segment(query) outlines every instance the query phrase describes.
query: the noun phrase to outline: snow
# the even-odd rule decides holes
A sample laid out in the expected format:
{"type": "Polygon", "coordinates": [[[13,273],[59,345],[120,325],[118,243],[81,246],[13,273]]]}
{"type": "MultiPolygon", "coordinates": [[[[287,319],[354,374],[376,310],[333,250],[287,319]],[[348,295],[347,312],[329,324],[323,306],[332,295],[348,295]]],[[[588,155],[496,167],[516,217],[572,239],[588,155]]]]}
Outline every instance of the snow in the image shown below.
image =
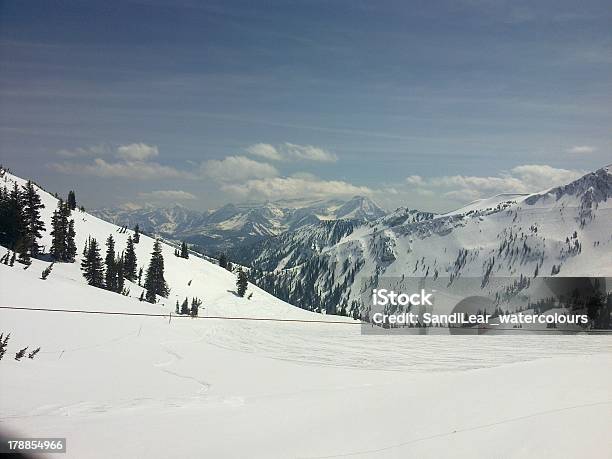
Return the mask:
{"type": "MultiPolygon", "coordinates": [[[[612,421],[610,382],[612,375],[612,339],[608,336],[498,336],[494,337],[408,336],[361,336],[360,326],[346,318],[346,324],[326,324],[104,315],[22,311],[0,309],[0,331],[12,333],[7,354],[0,364],[0,430],[22,436],[67,437],[67,458],[102,458],[233,457],[237,458],[396,457],[603,457],[612,454],[609,427],[612,421]],[[43,347],[36,359],[12,360],[13,352],[24,346],[43,347]]],[[[130,298],[85,285],[78,264],[55,264],[47,281],[39,278],[47,263],[36,259],[26,271],[17,263],[13,268],[0,264],[0,305],[109,311],[170,313],[176,300],[198,295],[204,302],[199,315],[309,319],[322,320],[326,317],[295,308],[250,285],[252,300],[234,296],[235,275],[193,255],[187,260],[173,256],[174,247],[162,246],[171,296],[161,304],[153,305],[136,300],[142,290],[132,284],[130,298]]],[[[79,254],[89,233],[102,243],[112,233],[118,249],[124,248],[128,234],[117,233],[117,227],[85,213],[74,212],[79,254]]],[[[139,265],[148,261],[154,240],[142,235],[136,248],[139,265]]],[[[56,204],[52,196],[42,193],[46,225],[56,204]]],[[[48,234],[42,242],[49,247],[48,234]]]]}

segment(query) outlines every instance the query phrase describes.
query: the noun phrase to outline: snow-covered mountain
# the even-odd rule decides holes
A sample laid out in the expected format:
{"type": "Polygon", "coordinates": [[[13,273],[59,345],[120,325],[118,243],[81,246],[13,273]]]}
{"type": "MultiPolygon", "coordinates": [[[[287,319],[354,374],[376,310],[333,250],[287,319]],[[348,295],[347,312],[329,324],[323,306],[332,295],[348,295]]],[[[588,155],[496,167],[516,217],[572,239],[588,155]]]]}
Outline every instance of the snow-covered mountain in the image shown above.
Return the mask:
{"type": "Polygon", "coordinates": [[[249,204],[228,204],[220,208],[205,212],[194,211],[178,205],[167,208],[160,208],[151,206],[101,209],[93,212],[98,216],[119,225],[131,227],[138,223],[143,231],[152,234],[159,234],[167,238],[186,241],[205,253],[214,254],[244,244],[248,245],[311,224],[329,220],[348,220],[362,222],[374,221],[387,213],[368,197],[356,196],[348,200],[331,199],[327,200],[281,200],[273,202],[249,204]]]}
{"type": "Polygon", "coordinates": [[[431,278],[448,278],[450,282],[459,277],[530,276],[608,276],[612,274],[612,174],[610,165],[586,175],[570,184],[530,195],[500,195],[477,201],[441,216],[402,208],[367,224],[347,224],[339,222],[316,223],[263,242],[247,250],[239,250],[234,254],[241,263],[253,266],[260,286],[291,303],[329,312],[350,311],[356,316],[362,312],[363,306],[360,297],[362,286],[375,284],[380,277],[409,276],[431,278]]]}

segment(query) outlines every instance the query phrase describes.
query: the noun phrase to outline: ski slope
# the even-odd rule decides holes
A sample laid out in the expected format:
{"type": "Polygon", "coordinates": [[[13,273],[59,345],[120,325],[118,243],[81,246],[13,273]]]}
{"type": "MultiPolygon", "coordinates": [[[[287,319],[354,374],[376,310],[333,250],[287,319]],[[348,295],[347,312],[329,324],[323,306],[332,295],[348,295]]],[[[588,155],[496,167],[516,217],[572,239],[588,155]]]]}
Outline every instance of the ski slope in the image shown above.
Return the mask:
{"type": "MultiPolygon", "coordinates": [[[[66,437],[68,458],[109,458],[228,457],[232,458],[409,457],[608,457],[612,452],[609,428],[612,422],[612,340],[606,336],[360,336],[360,327],[348,319],[339,324],[201,319],[168,316],[178,298],[197,296],[203,299],[200,316],[253,317],[318,320],[326,317],[295,308],[250,285],[252,300],[234,296],[235,275],[193,255],[187,260],[174,257],[174,247],[163,245],[167,279],[171,289],[170,297],[155,305],[137,301],[141,289],[132,284],[130,298],[85,285],[78,264],[56,264],[46,281],[39,276],[48,263],[37,260],[28,268],[0,265],[0,306],[36,307],[166,314],[162,317],[99,315],[0,309],[0,331],[12,333],[8,351],[0,365],[0,431],[20,436],[66,437]],[[13,360],[14,351],[26,346],[43,348],[35,359],[13,360]]],[[[124,247],[128,234],[118,234],[118,228],[86,213],[74,212],[79,254],[89,233],[103,243],[109,233],[115,237],[117,250],[124,247]]],[[[136,247],[139,265],[148,262],[154,240],[143,235],[136,247]]],[[[56,201],[50,194],[42,193],[47,231],[56,201]]],[[[48,233],[42,243],[50,246],[48,233]]]]}

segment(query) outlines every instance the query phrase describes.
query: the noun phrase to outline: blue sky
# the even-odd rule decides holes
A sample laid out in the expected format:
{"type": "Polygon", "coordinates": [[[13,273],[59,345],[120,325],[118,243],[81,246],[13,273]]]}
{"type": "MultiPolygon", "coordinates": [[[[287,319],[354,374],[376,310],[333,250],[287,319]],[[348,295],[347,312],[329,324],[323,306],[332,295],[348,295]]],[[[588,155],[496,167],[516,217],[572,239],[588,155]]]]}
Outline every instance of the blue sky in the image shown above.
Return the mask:
{"type": "Polygon", "coordinates": [[[495,192],[534,192],[610,162],[612,114],[612,9],[607,1],[537,2],[474,0],[445,2],[273,1],[250,2],[144,1],[5,1],[0,2],[0,159],[13,170],[61,193],[74,187],[87,207],[99,207],[127,203],[182,204],[202,209],[233,201],[367,194],[388,207],[406,205],[440,211],[495,192]]]}

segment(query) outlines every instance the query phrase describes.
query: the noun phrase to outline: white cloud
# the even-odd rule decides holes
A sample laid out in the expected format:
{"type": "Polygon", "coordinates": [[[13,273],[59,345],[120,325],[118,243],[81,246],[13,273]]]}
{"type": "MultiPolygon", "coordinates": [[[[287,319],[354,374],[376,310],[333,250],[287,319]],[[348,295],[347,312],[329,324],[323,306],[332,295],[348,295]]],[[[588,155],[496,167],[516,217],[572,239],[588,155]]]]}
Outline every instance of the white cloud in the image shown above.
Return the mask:
{"type": "Polygon", "coordinates": [[[140,180],[176,178],[193,178],[192,174],[153,162],[121,161],[109,162],[101,158],[95,158],[92,163],[82,164],[67,162],[50,164],[50,167],[58,172],[69,174],[76,174],[89,175],[106,178],[128,178],[140,180]]]}
{"type": "Polygon", "coordinates": [[[281,153],[272,145],[263,143],[259,143],[247,147],[246,151],[251,154],[265,158],[271,160],[283,160],[281,153]]]}
{"type": "Polygon", "coordinates": [[[139,197],[146,200],[151,201],[180,201],[193,200],[197,199],[196,196],[191,193],[181,190],[155,190],[155,191],[139,193],[139,197]]]}
{"type": "Polygon", "coordinates": [[[410,175],[412,176],[408,176],[405,180],[409,185],[423,185],[424,183],[423,179],[421,176],[417,175],[410,175]]]}
{"type": "Polygon", "coordinates": [[[406,182],[416,188],[417,193],[424,194],[425,191],[435,191],[450,199],[463,202],[489,196],[500,193],[531,193],[541,191],[573,181],[583,175],[584,171],[556,168],[546,165],[522,165],[513,168],[509,171],[495,176],[474,176],[456,175],[425,178],[418,176],[411,176],[406,178],[406,182]]]}
{"type": "Polygon", "coordinates": [[[106,145],[98,145],[94,146],[84,147],[79,147],[71,150],[65,149],[60,150],[56,153],[60,156],[67,158],[92,157],[97,157],[111,155],[113,154],[113,149],[106,145]]]}
{"type": "Polygon", "coordinates": [[[369,195],[374,191],[367,187],[354,185],[347,182],[334,180],[328,181],[302,174],[298,176],[282,177],[274,177],[262,179],[249,180],[243,183],[239,183],[227,184],[222,187],[223,190],[234,194],[239,197],[253,199],[271,199],[281,197],[287,199],[304,198],[348,197],[356,195],[369,195]]]}
{"type": "Polygon", "coordinates": [[[191,179],[196,178],[194,174],[154,162],[149,160],[159,155],[158,147],[141,143],[132,143],[134,144],[121,145],[115,148],[103,145],[90,147],[79,148],[72,150],[59,150],[58,155],[73,158],[96,156],[91,162],[85,163],[76,161],[53,163],[48,165],[53,169],[64,174],[74,174],[89,175],[107,178],[130,178],[139,180],[183,178],[191,179]],[[117,160],[107,160],[100,156],[115,156],[117,160]]]}
{"type": "Polygon", "coordinates": [[[201,164],[201,172],[219,182],[226,182],[241,181],[253,178],[257,179],[273,177],[278,175],[277,169],[273,166],[267,163],[259,162],[243,156],[230,156],[220,160],[208,160],[201,164]]]}
{"type": "Polygon", "coordinates": [[[159,155],[158,147],[153,145],[149,145],[142,143],[132,143],[134,144],[122,145],[117,148],[116,155],[118,157],[128,161],[145,161],[159,155]]]}
{"type": "Polygon", "coordinates": [[[291,160],[321,162],[336,162],[338,158],[336,155],[322,148],[310,145],[301,145],[285,142],[286,143],[276,146],[264,143],[253,144],[245,149],[250,154],[262,157],[271,160],[279,161],[283,160],[287,161],[291,160]]]}
{"type": "Polygon", "coordinates": [[[289,143],[284,143],[283,149],[288,157],[300,160],[304,160],[322,162],[333,162],[337,161],[337,156],[321,148],[310,145],[305,145],[305,146],[289,143]]]}
{"type": "Polygon", "coordinates": [[[583,146],[574,146],[567,150],[568,153],[577,154],[588,154],[592,153],[596,151],[596,148],[591,146],[585,145],[581,145],[583,146]]]}

